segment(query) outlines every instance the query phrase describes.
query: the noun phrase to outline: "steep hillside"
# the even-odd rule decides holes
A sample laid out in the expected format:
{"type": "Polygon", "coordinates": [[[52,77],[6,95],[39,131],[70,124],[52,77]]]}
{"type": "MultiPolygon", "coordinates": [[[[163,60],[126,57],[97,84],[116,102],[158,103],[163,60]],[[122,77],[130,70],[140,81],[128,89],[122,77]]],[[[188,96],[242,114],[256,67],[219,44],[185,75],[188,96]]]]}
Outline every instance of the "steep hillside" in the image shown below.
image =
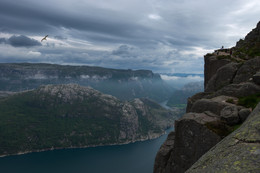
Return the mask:
{"type": "Polygon", "coordinates": [[[255,28],[245,37],[245,40],[239,41],[236,46],[230,49],[223,49],[217,50],[213,53],[205,55],[204,59],[205,63],[204,74],[205,78],[204,83],[205,91],[195,95],[188,99],[186,114],[180,119],[175,122],[175,130],[174,137],[169,138],[161,148],[158,153],[155,161],[154,170],[155,173],[174,172],[182,173],[189,169],[189,172],[259,172],[259,153],[260,149],[259,138],[259,113],[259,105],[253,113],[251,112],[260,100],[260,57],[258,53],[260,40],[259,34],[260,28],[260,21],[255,28]],[[202,156],[213,147],[211,151],[204,156],[202,156]],[[250,119],[246,119],[250,114],[250,119]],[[170,141],[171,145],[167,145],[170,141]],[[213,146],[219,143],[216,147],[213,146]],[[201,156],[203,157],[198,161],[201,156]]]}
{"type": "Polygon", "coordinates": [[[164,109],[156,103],[147,99],[136,99],[130,102],[123,102],[113,96],[103,94],[89,87],[84,87],[74,84],[68,84],[66,85],[47,85],[34,90],[18,93],[0,99],[0,155],[4,155],[58,148],[83,147],[89,146],[115,144],[120,144],[157,137],[163,133],[166,128],[171,126],[175,118],[173,112],[164,109]]]}
{"type": "Polygon", "coordinates": [[[139,98],[146,97],[158,101],[163,101],[167,99],[169,94],[172,91],[166,83],[161,79],[159,74],[155,74],[151,71],[147,70],[121,70],[87,66],[76,66],[48,64],[42,64],[20,63],[10,64],[0,63],[0,91],[20,91],[37,88],[41,85],[52,84],[61,84],[76,83],[85,86],[90,86],[104,93],[112,95],[123,100],[131,100],[135,98],[139,98]]]}

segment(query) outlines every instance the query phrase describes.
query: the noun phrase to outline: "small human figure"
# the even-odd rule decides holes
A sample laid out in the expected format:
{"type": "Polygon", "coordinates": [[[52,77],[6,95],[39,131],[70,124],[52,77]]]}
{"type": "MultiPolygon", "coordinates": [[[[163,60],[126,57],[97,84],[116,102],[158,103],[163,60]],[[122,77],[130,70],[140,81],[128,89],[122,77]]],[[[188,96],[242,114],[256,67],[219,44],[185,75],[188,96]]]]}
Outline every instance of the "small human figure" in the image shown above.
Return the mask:
{"type": "Polygon", "coordinates": [[[222,46],[221,49],[224,49],[224,46],[222,46]]]}

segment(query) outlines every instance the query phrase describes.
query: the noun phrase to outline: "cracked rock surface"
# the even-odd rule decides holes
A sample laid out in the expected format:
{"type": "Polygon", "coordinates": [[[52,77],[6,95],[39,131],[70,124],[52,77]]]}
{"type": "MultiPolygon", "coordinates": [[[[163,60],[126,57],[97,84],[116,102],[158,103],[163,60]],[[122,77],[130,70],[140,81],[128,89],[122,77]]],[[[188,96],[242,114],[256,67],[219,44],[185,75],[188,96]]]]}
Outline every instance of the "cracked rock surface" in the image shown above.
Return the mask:
{"type": "Polygon", "coordinates": [[[258,105],[239,129],[227,137],[219,143],[208,152],[199,159],[187,172],[193,172],[191,173],[197,172],[201,173],[206,172],[208,173],[213,172],[227,172],[231,173],[240,172],[260,172],[260,167],[259,169],[260,161],[260,103],[258,105]]]}

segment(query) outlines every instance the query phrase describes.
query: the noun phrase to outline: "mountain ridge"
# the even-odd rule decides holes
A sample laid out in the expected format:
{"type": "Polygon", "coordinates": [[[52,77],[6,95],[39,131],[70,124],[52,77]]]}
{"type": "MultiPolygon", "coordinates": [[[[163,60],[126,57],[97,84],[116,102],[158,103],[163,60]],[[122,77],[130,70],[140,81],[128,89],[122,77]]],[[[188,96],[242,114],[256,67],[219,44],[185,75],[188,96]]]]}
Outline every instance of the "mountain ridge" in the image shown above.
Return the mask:
{"type": "Polygon", "coordinates": [[[168,98],[168,94],[172,90],[161,78],[159,74],[156,74],[149,70],[134,70],[112,69],[100,67],[84,66],[59,65],[55,64],[37,63],[0,63],[0,91],[20,91],[37,88],[41,85],[54,84],[61,84],[76,83],[85,86],[89,86],[102,92],[108,94],[113,95],[123,100],[130,100],[136,98],[148,97],[149,98],[158,101],[163,101],[168,98]]]}
{"type": "Polygon", "coordinates": [[[130,102],[126,101],[122,101],[113,96],[102,93],[89,87],[85,87],[75,84],[63,84],[59,85],[46,85],[42,86],[37,89],[18,93],[0,99],[0,139],[5,139],[0,141],[0,155],[6,155],[48,150],[59,148],[74,148],[94,146],[118,144],[123,144],[143,140],[151,139],[164,134],[164,130],[172,125],[175,118],[174,112],[163,108],[155,102],[145,99],[136,99],[130,102]]]}

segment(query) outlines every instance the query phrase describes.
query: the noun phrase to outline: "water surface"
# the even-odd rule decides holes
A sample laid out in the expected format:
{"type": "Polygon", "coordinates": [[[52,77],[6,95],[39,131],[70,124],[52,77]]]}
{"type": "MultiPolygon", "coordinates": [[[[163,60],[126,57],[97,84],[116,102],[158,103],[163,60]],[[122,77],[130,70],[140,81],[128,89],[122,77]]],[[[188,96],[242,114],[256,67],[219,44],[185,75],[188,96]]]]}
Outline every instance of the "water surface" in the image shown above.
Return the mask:
{"type": "MultiPolygon", "coordinates": [[[[130,144],[122,145],[108,146],[96,147],[80,149],[65,149],[34,153],[27,154],[15,156],[11,156],[0,158],[0,172],[3,173],[153,173],[153,165],[156,154],[159,149],[161,145],[166,139],[167,135],[164,135],[159,138],[142,142],[138,142],[130,144]]],[[[171,129],[166,131],[168,132],[174,129],[171,129]]]]}

